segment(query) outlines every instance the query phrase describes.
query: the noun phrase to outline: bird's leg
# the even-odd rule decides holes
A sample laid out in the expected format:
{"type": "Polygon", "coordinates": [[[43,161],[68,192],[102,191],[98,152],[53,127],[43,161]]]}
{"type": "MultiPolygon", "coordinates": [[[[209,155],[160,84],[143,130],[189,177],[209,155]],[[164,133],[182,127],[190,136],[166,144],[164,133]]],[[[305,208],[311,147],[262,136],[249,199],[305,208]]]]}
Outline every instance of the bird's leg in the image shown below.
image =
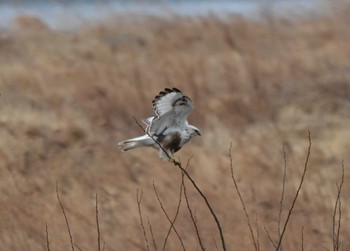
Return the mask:
{"type": "Polygon", "coordinates": [[[167,150],[168,157],[169,157],[168,161],[172,163],[176,163],[177,162],[175,157],[171,151],[169,150],[167,150]]]}
{"type": "Polygon", "coordinates": [[[178,161],[177,160],[175,157],[176,156],[170,155],[170,158],[168,160],[169,162],[175,164],[175,165],[179,165],[181,163],[178,161]]]}
{"type": "Polygon", "coordinates": [[[172,163],[173,163],[177,162],[175,157],[172,155],[171,155],[168,161],[172,163]]]}

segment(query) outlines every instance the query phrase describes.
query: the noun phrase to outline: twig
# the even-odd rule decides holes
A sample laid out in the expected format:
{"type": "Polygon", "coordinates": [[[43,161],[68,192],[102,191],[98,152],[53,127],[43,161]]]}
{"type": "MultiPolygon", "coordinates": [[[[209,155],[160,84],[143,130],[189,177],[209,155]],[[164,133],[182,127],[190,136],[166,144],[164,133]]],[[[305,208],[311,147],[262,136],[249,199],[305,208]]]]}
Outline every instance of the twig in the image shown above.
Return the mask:
{"type": "Polygon", "coordinates": [[[304,226],[302,226],[301,237],[302,240],[301,245],[301,251],[304,251],[304,226]]]}
{"type": "Polygon", "coordinates": [[[341,243],[339,239],[340,239],[340,235],[341,221],[342,216],[341,205],[341,200],[339,200],[338,215],[338,226],[337,231],[336,246],[337,250],[336,248],[337,251],[340,249],[341,243]]]}
{"type": "Polygon", "coordinates": [[[218,228],[221,241],[222,249],[225,251],[226,251],[226,246],[223,232],[221,227],[220,222],[214,211],[209,202],[207,198],[199,188],[196,183],[183,167],[182,168],[181,163],[175,162],[174,161],[174,165],[180,168],[182,172],[184,172],[186,176],[191,182],[194,187],[203,199],[205,202],[210,212],[213,217],[218,228]]]}
{"type": "Polygon", "coordinates": [[[342,161],[342,169],[341,182],[339,186],[337,184],[337,196],[333,213],[333,234],[332,232],[333,240],[333,249],[334,251],[338,251],[340,247],[340,243],[339,239],[341,226],[341,202],[340,197],[344,180],[344,161],[342,161]],[[336,222],[336,218],[338,212],[338,222],[336,222]],[[338,227],[337,228],[337,229],[334,228],[338,227]]]}
{"type": "Polygon", "coordinates": [[[267,230],[265,226],[264,229],[270,241],[275,248],[276,248],[276,245],[272,239],[270,234],[268,230],[267,230]]]}
{"type": "Polygon", "coordinates": [[[83,251],[82,250],[75,242],[74,245],[79,251],[83,251]]]}
{"type": "MultiPolygon", "coordinates": [[[[207,206],[215,221],[218,228],[223,250],[226,251],[226,246],[224,238],[222,229],[219,221],[207,198],[199,188],[195,182],[185,169],[182,166],[180,162],[175,161],[173,162],[174,166],[175,166],[181,169],[181,170],[191,182],[192,184],[203,199],[205,202],[207,206]]],[[[135,121],[143,131],[157,143],[160,148],[166,154],[169,159],[171,159],[171,158],[167,152],[156,139],[147,132],[138,121],[134,118],[135,121]]]]}
{"type": "MultiPolygon", "coordinates": [[[[161,208],[167,219],[171,225],[170,224],[170,229],[174,229],[174,231],[176,234],[180,242],[183,249],[184,250],[186,250],[183,242],[182,239],[179,234],[177,230],[174,225],[175,221],[172,221],[169,216],[164,207],[162,201],[161,203],[160,197],[156,188],[155,184],[153,182],[153,187],[154,191],[159,203],[161,208]]],[[[170,232],[171,231],[169,231],[166,237],[163,245],[163,249],[161,250],[165,250],[165,249],[170,232]]],[[[177,210],[175,218],[176,219],[178,212],[178,210],[177,210]]],[[[181,193],[182,191],[182,183],[181,185],[181,193]]],[[[180,197],[180,201],[179,205],[181,203],[181,199],[180,197]]],[[[181,198],[181,195],[180,196],[181,198]]],[[[179,209],[179,206],[178,207],[179,209]]]]}
{"type": "Polygon", "coordinates": [[[141,204],[143,193],[141,189],[141,193],[139,197],[139,189],[137,189],[136,199],[137,201],[138,209],[140,220],[140,224],[143,231],[143,233],[145,241],[146,249],[149,251],[149,247],[148,240],[145,229],[143,222],[143,220],[141,210],[141,204]]]}
{"type": "Polygon", "coordinates": [[[280,230],[281,224],[281,218],[283,210],[283,205],[285,189],[286,180],[287,170],[287,159],[286,155],[285,144],[283,144],[283,148],[284,166],[283,178],[282,185],[282,189],[280,203],[278,218],[278,233],[279,239],[281,236],[281,228],[280,230]]]}
{"type": "Polygon", "coordinates": [[[180,163],[174,163],[174,165],[178,166],[185,174],[186,176],[191,182],[194,187],[204,200],[207,206],[215,221],[218,228],[222,246],[223,250],[226,251],[226,246],[224,238],[222,229],[219,221],[207,198],[199,188],[195,182],[187,172],[181,165],[180,163]]]}
{"type": "MultiPolygon", "coordinates": [[[[184,180],[183,177],[184,177],[182,174],[182,182],[184,191],[185,201],[186,199],[187,208],[190,214],[191,219],[195,228],[196,233],[199,243],[201,247],[202,251],[205,251],[205,249],[200,236],[198,227],[190,206],[187,194],[187,192],[184,180]]],[[[187,163],[186,168],[186,170],[189,164],[190,158],[187,163]]],[[[215,240],[215,238],[214,241],[217,250],[217,246],[215,240]]]]}
{"type": "Polygon", "coordinates": [[[101,251],[100,234],[99,218],[98,213],[98,196],[96,192],[96,223],[97,233],[97,237],[98,251],[101,251]]]}
{"type": "Polygon", "coordinates": [[[240,201],[244,211],[247,222],[250,232],[252,241],[256,251],[258,250],[258,247],[250,221],[250,219],[241,194],[236,180],[233,173],[233,163],[231,151],[232,151],[232,142],[229,149],[230,166],[231,170],[231,176],[234,183],[235,188],[239,197],[240,201]]]}
{"type": "Polygon", "coordinates": [[[308,131],[308,137],[309,143],[308,150],[304,166],[304,168],[300,183],[290,208],[288,212],[287,218],[284,224],[283,229],[276,248],[276,251],[278,251],[281,246],[284,234],[286,230],[286,228],[289,222],[289,220],[293,211],[296,201],[299,195],[300,190],[301,190],[306,172],[307,171],[308,163],[310,155],[312,142],[311,139],[311,133],[312,132],[308,131]]]}
{"type": "Polygon", "coordinates": [[[259,243],[260,239],[260,234],[259,229],[258,218],[256,214],[256,230],[257,244],[257,250],[259,251],[260,249],[260,241],[259,243]]]}
{"type": "MultiPolygon", "coordinates": [[[[175,229],[174,226],[176,220],[178,216],[181,203],[182,199],[183,183],[181,182],[179,194],[179,200],[178,204],[174,218],[171,222],[172,222],[167,233],[165,240],[167,240],[171,232],[171,229],[175,229]]],[[[182,176],[182,181],[183,179],[183,174],[181,174],[182,176]]],[[[165,244],[164,247],[165,249],[165,244]]]]}
{"type": "Polygon", "coordinates": [[[76,250],[74,248],[74,244],[73,239],[70,228],[68,220],[66,215],[65,210],[59,196],[59,192],[57,182],[56,185],[56,193],[57,199],[59,203],[63,214],[65,219],[68,231],[68,232],[70,239],[71,246],[72,250],[72,251],[76,250]]]}
{"type": "Polygon", "coordinates": [[[151,235],[153,243],[153,245],[156,251],[158,250],[157,247],[153,232],[152,228],[152,224],[151,226],[148,216],[147,219],[151,235]]]}
{"type": "Polygon", "coordinates": [[[218,247],[216,242],[214,238],[213,237],[213,241],[216,249],[218,251],[218,247]]]}
{"type": "Polygon", "coordinates": [[[46,231],[46,239],[47,251],[50,251],[49,234],[48,231],[48,226],[46,222],[45,221],[46,231]]]}

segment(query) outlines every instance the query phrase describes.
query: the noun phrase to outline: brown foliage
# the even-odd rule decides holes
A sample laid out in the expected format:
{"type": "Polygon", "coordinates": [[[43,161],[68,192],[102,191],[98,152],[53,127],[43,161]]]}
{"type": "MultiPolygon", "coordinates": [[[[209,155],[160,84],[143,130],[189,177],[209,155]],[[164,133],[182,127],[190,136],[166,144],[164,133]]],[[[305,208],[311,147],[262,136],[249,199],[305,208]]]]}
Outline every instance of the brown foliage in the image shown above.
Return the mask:
{"type": "MultiPolygon", "coordinates": [[[[151,113],[151,99],[164,87],[175,86],[191,97],[196,107],[189,120],[201,129],[202,136],[184,147],[178,155],[183,162],[193,155],[189,172],[215,208],[222,225],[228,249],[247,250],[252,248],[250,236],[238,197],[233,191],[227,151],[232,141],[232,156],[236,177],[249,214],[258,218],[260,233],[260,249],[265,250],[272,245],[262,229],[276,234],[283,174],[283,143],[288,157],[288,174],[285,185],[284,204],[289,205],[298,186],[307,147],[307,129],[313,133],[313,146],[308,173],[283,240],[285,250],[299,250],[301,245],[301,227],[303,226],[303,248],[317,250],[333,247],[332,217],[338,190],[336,185],[340,163],[344,158],[345,170],[349,163],[350,113],[350,30],[346,24],[347,14],[340,12],[298,21],[271,18],[257,22],[236,17],[223,21],[214,17],[194,18],[116,20],[111,25],[70,32],[56,32],[45,30],[38,32],[1,31],[0,38],[0,180],[0,248],[8,250],[47,250],[45,221],[49,231],[49,245],[51,250],[69,250],[70,246],[61,210],[56,200],[55,187],[57,182],[75,242],[84,251],[96,246],[95,194],[98,193],[98,219],[105,250],[144,250],[144,241],[134,194],[137,188],[143,188],[143,219],[149,218],[155,240],[163,240],[169,223],[162,213],[152,189],[153,180],[157,185],[157,190],[169,215],[175,215],[179,188],[182,181],[178,170],[168,163],[161,161],[153,149],[141,149],[122,154],[117,148],[117,142],[143,133],[133,121],[133,117],[143,118],[151,113]]],[[[208,210],[193,188],[187,185],[187,195],[203,241],[208,250],[214,250],[219,238],[214,221],[208,220],[208,210]]],[[[175,226],[188,250],[194,250],[199,246],[189,211],[182,205],[175,226]]],[[[340,238],[350,235],[349,210],[344,202],[341,210],[342,224],[340,238]]],[[[167,243],[168,250],[182,250],[177,237],[172,233],[167,243]]],[[[349,172],[345,172],[343,191],[349,191],[349,172]]],[[[344,250],[350,249],[349,242],[343,241],[344,250]]],[[[344,192],[342,200],[350,200],[349,194],[344,192]]]]}

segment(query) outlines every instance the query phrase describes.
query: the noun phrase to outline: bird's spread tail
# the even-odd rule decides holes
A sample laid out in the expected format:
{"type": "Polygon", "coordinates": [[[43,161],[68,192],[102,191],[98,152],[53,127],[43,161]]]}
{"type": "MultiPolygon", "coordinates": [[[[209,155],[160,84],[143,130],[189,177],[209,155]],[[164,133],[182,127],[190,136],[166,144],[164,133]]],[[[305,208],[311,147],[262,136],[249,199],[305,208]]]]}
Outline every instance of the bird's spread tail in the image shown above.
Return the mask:
{"type": "Polygon", "coordinates": [[[145,135],[140,137],[130,139],[125,141],[119,142],[118,144],[122,151],[127,151],[131,149],[138,148],[136,147],[150,146],[154,143],[153,139],[148,136],[149,135],[145,135]]]}

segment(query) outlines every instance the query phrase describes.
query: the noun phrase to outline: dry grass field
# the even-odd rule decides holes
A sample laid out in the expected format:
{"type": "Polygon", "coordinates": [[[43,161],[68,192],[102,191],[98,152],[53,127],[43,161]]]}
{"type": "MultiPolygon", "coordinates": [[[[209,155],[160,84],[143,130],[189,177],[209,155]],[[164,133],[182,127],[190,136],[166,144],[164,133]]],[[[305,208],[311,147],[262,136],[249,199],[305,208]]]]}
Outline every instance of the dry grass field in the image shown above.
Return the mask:
{"type": "MultiPolygon", "coordinates": [[[[202,135],[183,148],[177,155],[184,164],[192,156],[188,171],[207,197],[221,223],[228,250],[255,250],[240,201],[231,178],[229,148],[232,142],[233,168],[261,250],[274,249],[264,228],[276,243],[284,165],[283,144],[287,158],[287,172],[282,223],[285,219],[302,174],[308,146],[308,129],[312,138],[311,154],[305,179],[283,241],[284,250],[310,250],[333,250],[332,220],[343,159],[345,170],[345,180],[341,197],[341,250],[350,250],[350,171],[350,45],[349,6],[344,6],[323,15],[294,21],[266,16],[262,21],[257,22],[240,17],[233,17],[223,21],[213,16],[202,18],[175,17],[171,19],[147,18],[128,20],[116,18],[110,24],[72,31],[54,31],[27,18],[18,20],[14,29],[0,32],[0,245],[0,250],[47,250],[45,227],[47,222],[50,250],[71,250],[70,242],[64,217],[56,197],[56,184],[69,221],[76,250],[97,250],[97,238],[95,212],[95,194],[99,196],[99,221],[103,250],[146,250],[144,237],[140,224],[136,196],[137,189],[144,191],[141,208],[150,250],[154,250],[147,220],[151,224],[158,250],[162,250],[163,242],[170,225],[160,207],[153,189],[154,182],[167,213],[173,218],[178,204],[181,181],[181,172],[168,162],[163,162],[153,149],[141,149],[124,153],[118,151],[117,142],[143,133],[132,118],[144,118],[152,113],[151,102],[154,96],[165,87],[177,87],[192,99],[196,108],[189,118],[190,122],[201,129],[202,135]]],[[[220,250],[221,244],[215,223],[203,201],[190,183],[186,181],[187,192],[206,250],[220,250]]],[[[175,226],[187,250],[201,249],[183,196],[175,226]]],[[[166,250],[183,250],[175,233],[171,232],[166,250]]]]}

